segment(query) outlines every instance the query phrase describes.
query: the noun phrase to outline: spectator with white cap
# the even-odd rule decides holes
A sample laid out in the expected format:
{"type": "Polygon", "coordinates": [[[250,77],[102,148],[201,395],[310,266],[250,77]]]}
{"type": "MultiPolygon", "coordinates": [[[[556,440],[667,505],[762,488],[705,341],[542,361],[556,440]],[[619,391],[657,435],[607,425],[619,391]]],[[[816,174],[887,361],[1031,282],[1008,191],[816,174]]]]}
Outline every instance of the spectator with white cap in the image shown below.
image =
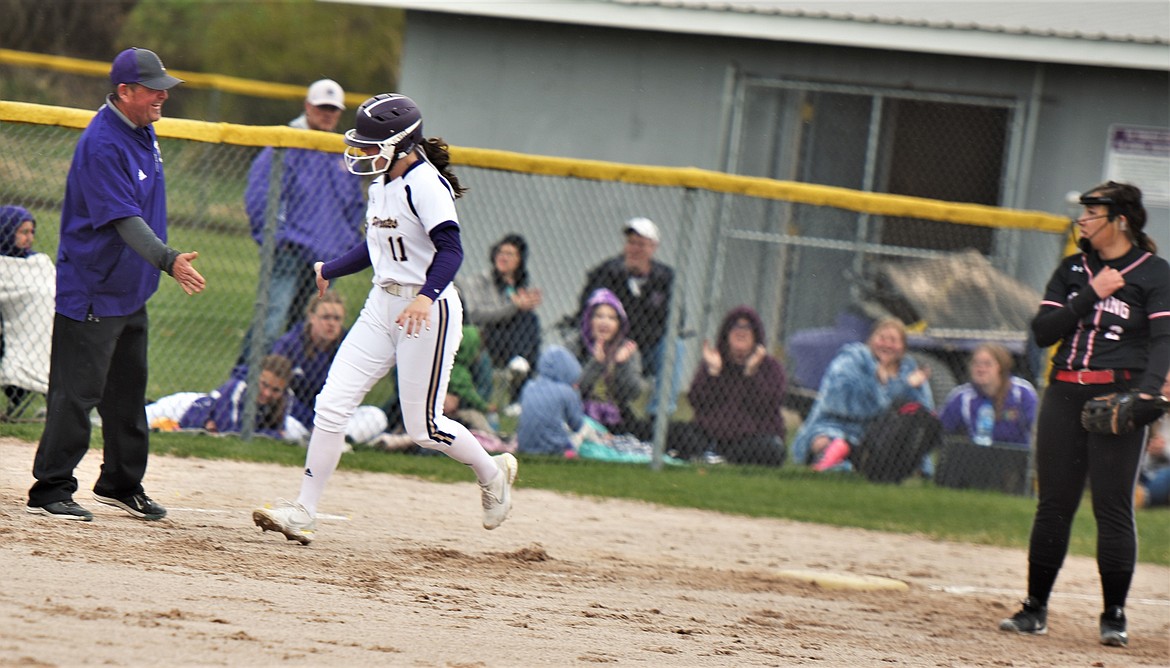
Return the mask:
{"type": "MultiPolygon", "coordinates": [[[[365,202],[362,179],[348,172],[341,154],[307,149],[284,149],[280,169],[281,189],[276,219],[274,257],[267,295],[262,295],[267,311],[262,332],[248,331],[237,364],[247,364],[252,343],[259,344],[262,355],[304,312],[309,300],[317,290],[313,263],[339,255],[361,241],[365,202]]],[[[340,84],[330,79],[320,79],[307,88],[303,113],[289,123],[290,127],[326,132],[334,132],[345,107],[345,94],[340,84]]],[[[268,218],[268,189],[276,149],[267,146],[257,156],[249,171],[245,202],[254,240],[262,247],[268,218]]]]}
{"type": "MultiPolygon", "coordinates": [[[[671,267],[654,259],[660,240],[659,227],[647,217],[635,217],[626,221],[621,228],[625,238],[623,253],[606,261],[589,271],[579,301],[578,321],[590,296],[599,288],[606,288],[615,294],[627,311],[630,326],[629,337],[635,342],[643,357],[643,376],[659,379],[667,339],[674,341],[677,348],[681,348],[681,341],[674,337],[667,337],[666,332],[675,274],[671,267]]],[[[678,388],[682,380],[681,352],[676,351],[669,401],[672,413],[678,388]]],[[[649,410],[654,412],[653,401],[649,410]]]]}

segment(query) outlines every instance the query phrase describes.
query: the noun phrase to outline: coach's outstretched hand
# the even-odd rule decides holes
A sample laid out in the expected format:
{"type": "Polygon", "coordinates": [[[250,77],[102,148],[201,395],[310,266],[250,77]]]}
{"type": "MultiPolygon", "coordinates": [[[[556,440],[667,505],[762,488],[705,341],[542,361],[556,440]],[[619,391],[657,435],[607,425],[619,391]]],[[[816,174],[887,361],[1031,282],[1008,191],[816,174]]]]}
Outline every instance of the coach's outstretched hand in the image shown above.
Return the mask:
{"type": "Polygon", "coordinates": [[[189,296],[203,291],[206,284],[204,277],[193,267],[192,262],[199,256],[198,252],[179,253],[174,262],[171,274],[189,296]]]}

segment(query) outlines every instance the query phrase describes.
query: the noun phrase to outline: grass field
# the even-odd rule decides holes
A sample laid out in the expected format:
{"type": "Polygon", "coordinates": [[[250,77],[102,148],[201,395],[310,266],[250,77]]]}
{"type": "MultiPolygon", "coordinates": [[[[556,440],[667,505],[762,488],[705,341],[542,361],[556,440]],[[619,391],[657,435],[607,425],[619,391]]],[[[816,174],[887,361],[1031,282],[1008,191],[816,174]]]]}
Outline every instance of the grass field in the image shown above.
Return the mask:
{"type": "MultiPolygon", "coordinates": [[[[522,485],[573,494],[634,499],[678,507],[690,507],[750,516],[781,518],[813,523],[916,534],[937,539],[1026,549],[1035,499],[988,492],[948,489],[913,481],[898,486],[876,485],[852,476],[812,476],[798,469],[768,469],[727,466],[682,466],[653,471],[644,466],[522,456],[522,485]]],[[[247,443],[232,436],[218,437],[190,434],[160,433],[152,436],[152,452],[174,456],[268,462],[294,466],[303,465],[304,449],[260,438],[247,443]]],[[[467,481],[467,471],[446,458],[357,451],[342,456],[341,468],[399,474],[446,482],[467,481]]],[[[1139,560],[1155,564],[1170,565],[1170,509],[1153,509],[1138,512],[1139,560]]],[[[1071,552],[1080,555],[1095,555],[1095,525],[1087,497],[1074,523],[1071,552]]],[[[0,424],[0,435],[36,441],[42,429],[40,424],[0,424]]],[[[93,446],[100,447],[100,439],[95,432],[93,446]]]]}

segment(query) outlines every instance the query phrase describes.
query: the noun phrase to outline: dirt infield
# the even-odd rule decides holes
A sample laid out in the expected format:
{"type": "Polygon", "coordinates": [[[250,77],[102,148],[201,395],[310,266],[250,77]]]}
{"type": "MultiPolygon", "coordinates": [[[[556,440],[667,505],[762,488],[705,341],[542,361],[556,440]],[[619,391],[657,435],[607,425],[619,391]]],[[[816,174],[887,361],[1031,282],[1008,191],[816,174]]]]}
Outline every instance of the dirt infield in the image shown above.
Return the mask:
{"type": "MultiPolygon", "coordinates": [[[[23,512],[34,445],[0,438],[0,566],[4,570],[0,602],[0,665],[228,666],[575,666],[602,664],[646,666],[1170,666],[1170,568],[1140,565],[1128,605],[1132,646],[1122,651],[1097,644],[1096,618],[1100,605],[1094,561],[1070,557],[1051,603],[1049,635],[1022,638],[995,630],[999,619],[1014,612],[1021,590],[1026,558],[1022,551],[934,541],[915,537],[568,496],[523,488],[523,466],[511,520],[495,532],[481,530],[475,484],[438,484],[384,474],[337,472],[326,496],[317,541],[306,548],[251,526],[250,508],[280,496],[295,497],[300,475],[291,467],[154,457],[146,481],[148,491],[171,510],[167,519],[149,524],[77,496],[96,516],[92,523],[61,522],[23,512]],[[908,583],[905,591],[861,591],[823,587],[781,575],[789,570],[888,577],[908,583]]],[[[78,470],[83,491],[96,477],[101,453],[91,453],[78,470]]]]}

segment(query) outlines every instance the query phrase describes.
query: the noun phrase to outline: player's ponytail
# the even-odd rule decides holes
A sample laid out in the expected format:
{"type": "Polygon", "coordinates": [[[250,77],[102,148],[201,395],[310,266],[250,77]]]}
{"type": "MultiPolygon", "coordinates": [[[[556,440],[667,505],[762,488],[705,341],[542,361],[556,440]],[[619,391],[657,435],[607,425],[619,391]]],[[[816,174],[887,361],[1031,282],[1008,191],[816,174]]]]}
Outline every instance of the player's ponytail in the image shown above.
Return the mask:
{"type": "Polygon", "coordinates": [[[1143,231],[1139,231],[1135,233],[1137,245],[1144,250],[1157,255],[1157,246],[1154,240],[1147,234],[1143,231]]]}
{"type": "Polygon", "coordinates": [[[457,198],[461,197],[468,189],[460,184],[457,178],[450,168],[450,158],[448,146],[441,138],[427,138],[421,143],[427,159],[442,175],[450,184],[457,198]]]}

